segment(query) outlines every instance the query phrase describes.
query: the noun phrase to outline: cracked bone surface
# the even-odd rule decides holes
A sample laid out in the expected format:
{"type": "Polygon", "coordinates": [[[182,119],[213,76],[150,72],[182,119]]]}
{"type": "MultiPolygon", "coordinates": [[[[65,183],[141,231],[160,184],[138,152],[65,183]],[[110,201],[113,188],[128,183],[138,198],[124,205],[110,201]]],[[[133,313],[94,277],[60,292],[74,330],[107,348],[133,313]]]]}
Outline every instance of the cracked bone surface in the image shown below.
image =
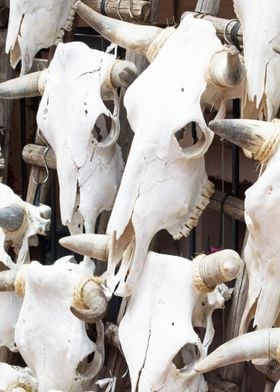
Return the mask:
{"type": "Polygon", "coordinates": [[[31,68],[33,59],[40,49],[50,47],[61,40],[65,32],[71,29],[75,12],[73,8],[74,0],[30,0],[26,1],[18,0],[10,0],[10,5],[9,22],[6,43],[6,53],[10,52],[10,62],[14,68],[21,59],[22,63],[21,74],[27,73],[31,68]]]}
{"type": "MultiPolygon", "coordinates": [[[[198,360],[206,356],[208,348],[214,337],[214,329],[212,319],[213,310],[223,307],[225,300],[229,299],[231,291],[223,284],[217,285],[211,293],[202,293],[195,286],[193,282],[193,264],[190,260],[175,256],[166,255],[148,252],[147,259],[132,296],[128,300],[127,308],[124,316],[119,325],[119,337],[122,349],[128,365],[132,386],[132,392],[142,392],[159,390],[168,392],[172,391],[181,392],[185,391],[194,392],[203,392],[208,389],[203,377],[194,373],[193,369],[198,360]],[[205,328],[205,334],[202,342],[194,329],[196,327],[205,328]]],[[[217,252],[216,257],[224,258],[227,251],[217,252]]],[[[239,257],[236,253],[237,266],[239,263],[239,257]]],[[[212,276],[216,276],[215,269],[212,276]]],[[[211,278],[211,272],[207,276],[211,278]]]]}
{"type": "Polygon", "coordinates": [[[246,0],[234,0],[234,8],[237,16],[241,23],[243,34],[244,58],[247,71],[247,89],[248,100],[253,102],[255,100],[258,107],[264,98],[267,108],[267,119],[271,120],[276,116],[280,106],[280,92],[278,87],[280,83],[280,75],[279,71],[280,65],[280,57],[273,49],[278,41],[280,33],[280,24],[279,26],[280,13],[279,0],[257,0],[253,2],[249,2],[246,0]]]}
{"type": "Polygon", "coordinates": [[[21,368],[17,366],[12,366],[5,363],[0,363],[0,391],[11,392],[37,392],[38,384],[31,371],[29,368],[21,368]]]}
{"type": "Polygon", "coordinates": [[[92,280],[93,276],[85,276],[84,272],[79,265],[72,263],[69,256],[58,260],[52,266],[44,266],[34,261],[20,270],[17,276],[16,285],[22,289],[16,291],[24,294],[23,302],[15,330],[15,342],[23,358],[34,374],[38,382],[38,391],[45,392],[54,389],[69,392],[79,391],[88,386],[92,375],[98,371],[101,363],[94,363],[90,373],[78,373],[77,368],[80,362],[84,360],[88,355],[97,350],[98,344],[91,341],[88,337],[86,332],[85,323],[73,315],[70,308],[74,300],[75,306],[88,306],[89,295],[83,291],[87,283],[92,280]],[[81,281],[84,282],[80,291],[81,281]]]}
{"type": "Polygon", "coordinates": [[[103,52],[91,49],[82,43],[75,42],[66,44],[60,44],[50,65],[43,95],[38,111],[37,118],[38,125],[44,136],[55,152],[60,191],[60,207],[62,223],[68,225],[71,233],[82,233],[84,224],[86,232],[94,232],[97,218],[101,212],[111,210],[120,181],[123,169],[123,162],[120,148],[117,142],[120,129],[118,114],[118,100],[116,90],[120,85],[127,86],[137,74],[135,65],[126,61],[115,60],[114,56],[103,52]],[[104,104],[103,99],[115,101],[115,114],[111,112],[104,104]]]}
{"type": "Polygon", "coordinates": [[[249,282],[248,294],[239,332],[245,334],[252,319],[254,319],[253,326],[259,329],[268,328],[279,325],[279,310],[280,292],[279,281],[280,277],[279,268],[279,256],[280,252],[278,236],[280,217],[279,213],[280,179],[279,173],[280,153],[279,145],[280,137],[280,120],[269,122],[246,120],[223,120],[210,122],[211,129],[218,134],[252,153],[254,158],[265,164],[257,181],[245,192],[245,220],[249,235],[244,251],[244,256],[249,282]]]}
{"type": "MultiPolygon", "coordinates": [[[[155,37],[148,50],[154,52],[154,59],[147,69],[132,83],[125,94],[124,101],[130,125],[135,134],[128,159],[106,233],[111,236],[106,281],[109,290],[120,296],[130,296],[141,271],[151,241],[155,234],[164,228],[176,239],[187,236],[193,227],[197,225],[199,217],[207,205],[214,188],[208,180],[205,170],[204,155],[212,141],[213,135],[205,124],[201,104],[212,103],[219,111],[219,116],[223,116],[226,99],[242,96],[242,79],[244,75],[244,69],[240,78],[234,72],[240,73],[239,56],[233,62],[228,60],[228,53],[217,37],[214,27],[207,21],[195,19],[191,16],[187,16],[178,27],[167,34],[168,38],[160,31],[162,41],[159,45],[159,37],[155,37]],[[195,121],[199,140],[194,146],[191,134],[191,125],[195,121]],[[237,81],[233,88],[221,84],[224,79],[228,84],[228,75],[237,81]],[[183,136],[178,135],[181,129],[183,136]],[[233,63],[235,71],[231,68],[233,63]]],[[[97,20],[99,31],[103,33],[104,24],[111,30],[116,29],[115,42],[121,41],[122,45],[126,47],[125,36],[130,37],[130,27],[134,29],[134,42],[136,31],[133,26],[103,16],[97,20]]],[[[141,26],[140,43],[146,30],[150,34],[157,36],[159,30],[151,30],[149,26],[141,26]]],[[[88,17],[98,15],[87,7],[88,17]]],[[[127,47],[132,46],[129,38],[127,47]]]]}
{"type": "Polygon", "coordinates": [[[20,264],[29,261],[29,256],[28,239],[37,234],[45,234],[45,232],[48,228],[50,223],[49,214],[50,216],[50,208],[42,205],[38,207],[24,201],[12,191],[13,190],[4,184],[0,184],[0,261],[6,266],[11,269],[15,269],[15,263],[20,264]],[[8,246],[11,246],[15,254],[15,260],[13,260],[7,252],[8,246]]]}

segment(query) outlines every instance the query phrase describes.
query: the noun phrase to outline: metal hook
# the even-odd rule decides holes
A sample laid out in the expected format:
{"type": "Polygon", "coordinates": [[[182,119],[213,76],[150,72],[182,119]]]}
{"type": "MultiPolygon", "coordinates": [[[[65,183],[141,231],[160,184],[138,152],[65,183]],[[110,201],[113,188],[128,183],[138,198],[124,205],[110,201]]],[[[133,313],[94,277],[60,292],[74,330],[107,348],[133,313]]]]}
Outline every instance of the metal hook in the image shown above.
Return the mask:
{"type": "Polygon", "coordinates": [[[48,181],[49,177],[49,169],[46,160],[46,156],[49,150],[50,150],[50,146],[47,146],[45,150],[43,155],[44,167],[46,174],[46,176],[43,181],[40,181],[35,178],[34,173],[34,166],[32,169],[32,178],[35,184],[38,185],[42,185],[46,183],[48,181]]]}

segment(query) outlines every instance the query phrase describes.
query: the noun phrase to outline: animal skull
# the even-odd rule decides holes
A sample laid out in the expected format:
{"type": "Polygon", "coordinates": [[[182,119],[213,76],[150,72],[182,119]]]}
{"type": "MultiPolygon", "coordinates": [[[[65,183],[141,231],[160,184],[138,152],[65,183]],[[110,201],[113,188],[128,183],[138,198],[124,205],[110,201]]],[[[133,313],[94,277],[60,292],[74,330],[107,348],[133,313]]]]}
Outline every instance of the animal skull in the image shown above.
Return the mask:
{"type": "Polygon", "coordinates": [[[280,151],[279,147],[280,135],[280,124],[278,119],[270,122],[246,120],[222,120],[210,122],[211,129],[220,136],[251,152],[254,158],[263,164],[263,170],[257,181],[246,191],[245,206],[245,219],[249,235],[244,251],[244,258],[249,280],[248,296],[240,328],[240,333],[246,332],[250,322],[254,317],[254,325],[259,329],[267,328],[278,325],[280,308],[279,307],[280,296],[279,283],[279,250],[278,231],[280,218],[279,213],[279,187],[280,183],[279,170],[280,151]]]}
{"type": "Polygon", "coordinates": [[[86,386],[101,368],[103,361],[103,327],[100,320],[106,311],[107,301],[102,291],[92,292],[94,280],[92,276],[85,276],[79,266],[70,262],[69,257],[57,260],[52,266],[44,266],[34,261],[20,269],[14,283],[17,294],[24,295],[23,302],[15,330],[15,341],[20,353],[38,380],[38,387],[40,392],[46,392],[52,389],[67,391],[81,391],[82,387],[86,386]],[[90,317],[92,322],[97,322],[98,340],[96,345],[89,339],[86,333],[85,324],[71,313],[70,306],[79,317],[90,317]],[[78,366],[92,351],[96,351],[93,363],[84,374],[80,374],[76,371],[78,366]]]}
{"type": "Polygon", "coordinates": [[[71,30],[75,12],[73,8],[74,0],[10,0],[10,9],[8,30],[6,44],[6,53],[10,52],[11,64],[14,68],[21,59],[22,63],[21,74],[27,73],[31,68],[33,59],[39,50],[43,48],[47,48],[61,41],[65,31],[71,30]]]}
{"type": "Polygon", "coordinates": [[[22,368],[14,366],[11,366],[5,363],[0,363],[0,390],[7,392],[37,392],[38,383],[37,382],[28,368],[22,368]]]}
{"type": "Polygon", "coordinates": [[[224,101],[231,95],[240,96],[244,72],[241,60],[233,48],[229,51],[222,46],[211,23],[188,16],[182,21],[177,29],[166,30],[148,26],[136,26],[99,15],[78,1],[76,8],[79,15],[106,37],[125,47],[135,49],[146,54],[152,63],[127,90],[124,100],[129,122],[135,134],[122,180],[107,229],[110,241],[106,284],[113,293],[122,296],[130,295],[141,271],[152,238],[160,229],[165,229],[176,239],[187,236],[193,227],[197,225],[199,217],[206,206],[213,191],[213,185],[208,181],[204,165],[204,155],[212,141],[213,135],[204,121],[201,103],[215,103],[220,110],[224,101]],[[176,138],[176,133],[195,121],[201,139],[189,148],[176,138]],[[118,264],[122,263],[117,273],[118,264]]]}
{"type": "Polygon", "coordinates": [[[237,16],[240,20],[243,32],[244,58],[247,71],[247,93],[249,101],[256,101],[256,106],[260,108],[263,98],[266,105],[267,119],[271,120],[276,116],[280,106],[280,93],[278,87],[280,83],[280,75],[279,71],[280,63],[280,58],[273,50],[274,47],[280,34],[279,20],[280,16],[280,9],[278,0],[268,0],[270,1],[257,0],[253,2],[249,2],[245,0],[234,0],[234,8],[237,16]]]}
{"type": "Polygon", "coordinates": [[[122,350],[128,364],[133,392],[160,391],[177,391],[201,392],[207,390],[206,384],[202,376],[189,377],[196,362],[205,356],[214,336],[212,314],[215,309],[222,308],[226,299],[230,298],[228,286],[218,283],[232,279],[238,275],[242,263],[236,252],[227,250],[208,256],[199,256],[193,262],[176,256],[157,254],[153,252],[148,253],[147,259],[135,289],[129,300],[124,316],[120,323],[119,330],[119,336],[122,350]],[[193,327],[205,327],[205,334],[202,342],[193,327]]]}
{"type": "Polygon", "coordinates": [[[38,207],[34,206],[29,203],[25,202],[18,196],[7,186],[3,184],[0,184],[0,261],[6,266],[11,269],[15,269],[15,264],[5,249],[9,246],[12,247],[16,256],[16,261],[18,265],[29,261],[29,253],[28,242],[29,238],[37,234],[45,234],[45,232],[48,228],[50,223],[50,208],[46,206],[42,205],[38,207]]]}

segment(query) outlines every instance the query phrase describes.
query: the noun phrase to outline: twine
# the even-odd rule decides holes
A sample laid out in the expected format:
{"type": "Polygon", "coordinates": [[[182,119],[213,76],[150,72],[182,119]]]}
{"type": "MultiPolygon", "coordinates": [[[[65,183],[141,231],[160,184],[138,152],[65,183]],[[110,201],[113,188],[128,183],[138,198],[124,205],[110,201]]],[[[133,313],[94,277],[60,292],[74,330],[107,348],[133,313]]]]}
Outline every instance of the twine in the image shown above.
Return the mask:
{"type": "Polygon", "coordinates": [[[158,54],[160,50],[163,46],[169,37],[175,32],[175,28],[174,27],[170,27],[162,30],[156,37],[149,47],[146,54],[147,60],[151,63],[155,58],[158,54]]]}
{"type": "Polygon", "coordinates": [[[18,388],[22,388],[24,391],[28,392],[32,392],[32,386],[30,385],[28,385],[23,382],[16,382],[11,384],[4,390],[7,392],[12,392],[14,389],[18,388]]]}
{"type": "Polygon", "coordinates": [[[15,283],[14,282],[15,288],[15,293],[19,296],[24,297],[25,293],[25,283],[24,272],[28,265],[24,265],[26,266],[22,266],[21,268],[18,272],[16,276],[15,283]]]}
{"type": "Polygon", "coordinates": [[[83,296],[83,292],[84,288],[89,282],[93,282],[98,285],[104,284],[104,280],[99,277],[91,276],[86,276],[77,284],[74,290],[73,300],[73,304],[76,308],[83,309],[88,309],[84,302],[83,296]]]}
{"type": "Polygon", "coordinates": [[[212,292],[214,288],[209,288],[205,283],[201,275],[200,269],[202,260],[207,256],[205,254],[201,254],[193,259],[192,264],[192,281],[194,285],[197,289],[199,291],[202,293],[207,293],[212,292]]]}
{"type": "Polygon", "coordinates": [[[267,163],[271,157],[274,153],[280,142],[280,121],[277,119],[275,119],[271,122],[274,123],[276,129],[272,136],[263,142],[258,152],[253,154],[254,159],[260,161],[262,165],[263,164],[267,163]]]}

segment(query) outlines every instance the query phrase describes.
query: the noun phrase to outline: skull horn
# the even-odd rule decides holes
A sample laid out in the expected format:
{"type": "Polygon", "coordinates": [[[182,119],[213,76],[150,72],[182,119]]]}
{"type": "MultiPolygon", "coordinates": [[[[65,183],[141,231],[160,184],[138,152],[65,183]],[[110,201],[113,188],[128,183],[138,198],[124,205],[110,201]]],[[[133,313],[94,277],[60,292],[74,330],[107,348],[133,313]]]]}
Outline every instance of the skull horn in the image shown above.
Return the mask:
{"type": "Polygon", "coordinates": [[[5,231],[9,232],[13,232],[19,229],[23,223],[26,214],[25,210],[21,207],[15,204],[16,205],[11,205],[6,207],[0,208],[0,227],[5,231]]]}
{"type": "Polygon", "coordinates": [[[98,260],[104,261],[108,261],[109,247],[109,235],[93,234],[79,234],[76,235],[65,237],[59,240],[60,245],[74,252],[82,255],[91,257],[98,260]]]}
{"type": "Polygon", "coordinates": [[[103,291],[100,285],[101,281],[99,278],[91,277],[87,277],[78,284],[75,290],[73,302],[72,306],[70,308],[73,314],[78,318],[88,323],[95,323],[100,320],[104,317],[107,311],[107,307],[108,303],[103,291]]]}
{"type": "Polygon", "coordinates": [[[136,67],[134,63],[130,62],[131,61],[116,60],[113,65],[111,69],[110,77],[112,85],[116,88],[121,87],[127,88],[136,78],[138,76],[138,72],[136,67]]]}
{"type": "Polygon", "coordinates": [[[210,292],[219,284],[230,281],[234,279],[238,276],[241,271],[243,264],[243,262],[237,252],[230,250],[225,250],[209,255],[200,255],[193,259],[193,265],[192,274],[193,278],[193,282],[196,288],[201,292],[205,293],[210,292]]]}
{"type": "Polygon", "coordinates": [[[274,328],[272,329],[267,329],[259,330],[239,336],[227,342],[219,347],[213,352],[195,366],[195,371],[201,373],[205,373],[224,366],[248,360],[270,358],[280,360],[280,354],[279,350],[280,346],[280,328],[274,328]]]}
{"type": "Polygon", "coordinates": [[[44,85],[45,81],[45,77],[47,70],[43,70],[45,71],[40,71],[21,76],[17,78],[9,80],[0,84],[0,98],[7,99],[16,99],[30,97],[34,97],[39,96],[43,94],[44,85]]]}
{"type": "Polygon", "coordinates": [[[17,275],[17,270],[8,270],[0,272],[0,292],[16,291],[15,290],[15,282],[17,275]]]}
{"type": "Polygon", "coordinates": [[[265,163],[271,157],[279,143],[280,133],[280,124],[279,120],[274,120],[271,122],[252,120],[235,119],[233,120],[215,120],[210,122],[209,126],[211,130],[220,136],[246,150],[250,151],[255,159],[265,163]]]}
{"type": "Polygon", "coordinates": [[[244,63],[237,48],[235,46],[231,46],[231,47],[215,53],[210,62],[209,69],[209,74],[211,82],[216,85],[223,87],[235,87],[241,85],[245,79],[246,72],[244,63]]]}
{"type": "Polygon", "coordinates": [[[158,27],[137,25],[127,22],[117,20],[100,14],[95,11],[80,1],[75,4],[75,8],[78,14],[83,20],[97,31],[108,40],[124,48],[133,50],[145,56],[151,44],[155,39],[164,29],[158,27]]]}

